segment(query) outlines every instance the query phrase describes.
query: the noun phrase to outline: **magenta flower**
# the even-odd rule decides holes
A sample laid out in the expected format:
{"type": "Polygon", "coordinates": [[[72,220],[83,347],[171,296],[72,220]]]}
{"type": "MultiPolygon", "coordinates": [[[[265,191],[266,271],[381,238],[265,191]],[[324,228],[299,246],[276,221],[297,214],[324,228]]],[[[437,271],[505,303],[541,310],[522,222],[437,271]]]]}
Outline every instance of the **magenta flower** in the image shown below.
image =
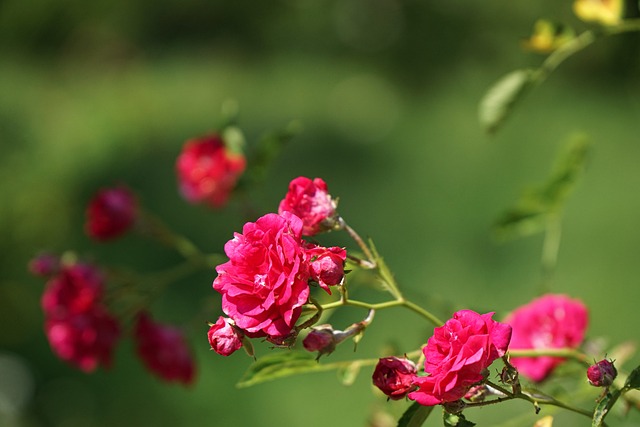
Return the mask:
{"type": "Polygon", "coordinates": [[[216,208],[221,207],[225,204],[239,177],[245,171],[246,161],[244,155],[228,149],[220,135],[214,134],[191,140],[186,142],[176,162],[176,169],[180,191],[183,197],[191,203],[205,203],[216,208]]]}
{"type": "Polygon", "coordinates": [[[326,183],[320,178],[311,179],[306,177],[301,176],[291,181],[289,185],[289,189],[284,199],[280,202],[279,209],[279,213],[290,212],[301,218],[304,224],[302,234],[306,236],[312,236],[320,232],[331,228],[331,222],[335,213],[336,205],[329,194],[326,183]]]}
{"type": "Polygon", "coordinates": [[[175,381],[187,384],[193,383],[195,373],[195,364],[190,349],[182,332],[176,327],[155,322],[147,312],[140,312],[137,317],[134,334],[137,354],[150,371],[166,381],[175,381]]]}
{"type": "Polygon", "coordinates": [[[47,253],[42,253],[30,260],[28,264],[28,269],[31,274],[35,276],[42,277],[46,278],[57,274],[60,268],[60,258],[55,255],[47,253]]]}
{"type": "Polygon", "coordinates": [[[97,192],[88,205],[86,212],[85,232],[93,239],[101,241],[112,239],[120,236],[129,230],[136,220],[138,213],[138,208],[136,199],[132,192],[123,186],[118,187],[103,189],[97,192]]]}
{"type": "Polygon", "coordinates": [[[373,384],[392,400],[398,400],[404,398],[409,392],[414,391],[416,387],[413,382],[416,376],[417,370],[415,363],[405,358],[388,357],[379,359],[372,376],[373,384]]]}
{"type": "MultiPolygon", "coordinates": [[[[566,296],[549,294],[534,300],[529,303],[514,310],[504,321],[512,326],[513,333],[510,348],[514,350],[519,349],[542,349],[577,348],[583,340],[588,321],[588,310],[579,300],[573,300],[566,296]]],[[[511,363],[522,374],[535,381],[543,381],[556,367],[566,359],[558,357],[541,356],[539,357],[511,357],[511,363]]]]}
{"type": "Polygon", "coordinates": [[[98,305],[88,311],[61,316],[48,317],[45,321],[45,332],[51,347],[55,354],[63,360],[70,363],[85,372],[90,372],[96,369],[98,365],[110,368],[113,351],[121,333],[118,321],[106,311],[103,307],[98,305]]]}
{"type": "Polygon", "coordinates": [[[485,380],[486,369],[496,359],[503,356],[508,348],[511,335],[511,326],[492,320],[493,313],[479,314],[470,310],[457,311],[443,326],[434,329],[434,334],[423,349],[425,360],[424,370],[428,375],[415,378],[414,384],[418,386],[418,390],[411,392],[407,397],[423,405],[428,406],[455,401],[464,397],[471,387],[485,380]]]}
{"type": "Polygon", "coordinates": [[[310,262],[310,270],[311,278],[318,283],[320,287],[330,294],[332,293],[329,287],[341,284],[344,276],[344,266],[347,254],[345,248],[335,247],[326,248],[319,246],[312,246],[307,252],[310,262]]]}
{"type": "Polygon", "coordinates": [[[228,356],[241,348],[242,344],[243,334],[236,328],[232,325],[232,320],[220,316],[216,323],[211,325],[207,335],[211,348],[217,353],[223,356],[228,356]]]}
{"type": "Polygon", "coordinates": [[[236,233],[233,239],[226,243],[224,249],[230,260],[216,267],[218,275],[213,283],[213,288],[222,294],[222,310],[250,337],[261,337],[265,336],[282,337],[289,335],[301,313],[302,306],[307,302],[309,294],[308,280],[310,276],[306,251],[301,237],[302,221],[294,215],[285,212],[281,215],[275,214],[266,214],[254,223],[250,222],[244,225],[242,234],[236,233]]]}

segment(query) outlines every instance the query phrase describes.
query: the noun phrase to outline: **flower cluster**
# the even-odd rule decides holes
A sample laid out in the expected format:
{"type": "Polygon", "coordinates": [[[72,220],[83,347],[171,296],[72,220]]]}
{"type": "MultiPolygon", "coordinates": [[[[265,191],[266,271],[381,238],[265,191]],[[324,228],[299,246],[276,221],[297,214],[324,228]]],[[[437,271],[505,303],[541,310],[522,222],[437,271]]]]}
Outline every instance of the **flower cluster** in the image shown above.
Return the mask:
{"type": "Polygon", "coordinates": [[[293,181],[285,198],[280,205],[280,214],[270,213],[244,225],[242,233],[235,233],[234,238],[226,243],[224,249],[229,261],[216,267],[217,274],[212,287],[222,295],[222,309],[229,319],[212,325],[209,331],[209,340],[214,350],[227,356],[230,349],[238,347],[236,340],[231,346],[218,344],[225,341],[231,332],[224,324],[233,325],[233,330],[250,338],[265,337],[275,343],[283,342],[293,334],[303,306],[309,302],[310,284],[314,282],[330,294],[329,287],[342,284],[346,251],[337,247],[326,248],[304,241],[301,236],[320,231],[315,227],[335,214],[334,206],[326,190],[326,184],[320,179],[311,180],[301,177],[293,181]],[[309,182],[318,188],[310,193],[309,182]],[[330,205],[331,209],[317,209],[321,205],[330,205]],[[304,186],[307,192],[301,191],[300,185],[304,186]],[[313,202],[309,201],[308,194],[312,196],[313,202]]]}
{"type": "Polygon", "coordinates": [[[41,303],[45,316],[45,332],[53,351],[62,359],[87,372],[93,371],[99,365],[110,366],[113,350],[121,334],[119,322],[108,310],[103,302],[104,286],[102,276],[96,268],[87,264],[75,263],[70,265],[61,265],[57,274],[49,279],[41,299],[41,303]]]}

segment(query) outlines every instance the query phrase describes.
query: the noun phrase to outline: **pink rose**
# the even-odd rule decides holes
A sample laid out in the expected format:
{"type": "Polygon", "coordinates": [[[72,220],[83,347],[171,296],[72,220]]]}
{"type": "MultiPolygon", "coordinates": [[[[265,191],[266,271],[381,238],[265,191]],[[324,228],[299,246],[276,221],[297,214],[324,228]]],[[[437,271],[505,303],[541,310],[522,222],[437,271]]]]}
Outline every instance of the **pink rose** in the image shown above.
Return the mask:
{"type": "Polygon", "coordinates": [[[175,381],[189,384],[193,381],[195,373],[195,364],[189,347],[181,330],[173,326],[157,323],[145,312],[140,312],[137,317],[134,334],[137,354],[150,371],[166,381],[175,381]]]}
{"type": "Polygon", "coordinates": [[[213,283],[213,288],[222,294],[222,310],[250,337],[272,336],[281,337],[288,335],[292,330],[301,313],[302,306],[307,302],[309,294],[308,280],[310,276],[306,251],[301,237],[302,221],[294,215],[285,212],[281,215],[275,214],[268,214],[258,219],[255,223],[249,222],[244,225],[242,234],[236,233],[233,239],[226,243],[224,249],[230,260],[216,267],[218,275],[213,283]]]}
{"type": "Polygon", "coordinates": [[[428,376],[416,377],[414,383],[420,388],[409,394],[409,398],[425,406],[431,406],[462,399],[471,387],[485,380],[485,370],[496,359],[503,356],[508,348],[512,330],[509,325],[497,322],[492,319],[493,313],[479,314],[470,310],[457,311],[443,326],[434,329],[434,335],[430,338],[423,350],[425,361],[424,369],[428,376]]]}
{"type": "Polygon", "coordinates": [[[346,251],[344,248],[336,247],[327,248],[319,246],[313,246],[307,250],[307,254],[310,259],[310,270],[311,278],[318,283],[320,287],[330,294],[331,294],[329,286],[333,286],[341,284],[344,276],[344,266],[346,258],[346,251]]]}
{"type": "Polygon", "coordinates": [[[210,326],[208,333],[208,338],[211,348],[217,353],[223,356],[228,356],[241,348],[242,344],[243,334],[231,324],[232,320],[220,316],[216,323],[210,326]]]}
{"type": "Polygon", "coordinates": [[[107,240],[115,238],[123,234],[130,229],[137,217],[138,211],[137,202],[134,195],[126,187],[118,187],[114,188],[103,189],[97,192],[88,205],[86,212],[85,232],[92,238],[96,240],[107,240]]]}
{"type": "Polygon", "coordinates": [[[120,336],[120,328],[117,320],[113,317],[101,306],[93,306],[91,310],[80,313],[75,313],[60,317],[50,317],[45,320],[45,332],[52,349],[59,357],[86,372],[92,372],[99,364],[109,368],[111,364],[112,354],[115,346],[120,336]]]}
{"type": "Polygon", "coordinates": [[[91,311],[95,305],[99,303],[102,297],[103,291],[103,280],[99,271],[92,265],[78,263],[76,264],[63,266],[57,275],[52,278],[48,281],[44,292],[41,299],[41,304],[46,316],[58,318],[72,314],[76,314],[91,311]]]}
{"type": "Polygon", "coordinates": [[[417,372],[416,364],[406,358],[388,357],[379,359],[372,377],[374,385],[392,400],[398,400],[404,397],[416,388],[413,382],[417,372]]]}
{"type": "Polygon", "coordinates": [[[306,236],[311,236],[331,228],[331,225],[326,223],[335,215],[336,204],[328,193],[327,186],[325,182],[320,178],[311,179],[306,177],[301,176],[291,181],[289,185],[289,189],[284,199],[280,202],[279,209],[279,213],[290,212],[301,218],[304,224],[302,234],[306,236]]]}
{"type": "MultiPolygon", "coordinates": [[[[513,311],[504,321],[512,326],[513,332],[510,349],[514,350],[519,349],[538,349],[577,348],[583,340],[588,321],[588,312],[585,306],[578,300],[573,300],[566,296],[549,294],[541,297],[513,311]]],[[[511,357],[511,363],[522,374],[535,381],[542,381],[552,372],[555,367],[563,362],[564,358],[545,356],[539,357],[511,357]]]]}
{"type": "Polygon", "coordinates": [[[180,192],[185,199],[193,204],[203,202],[213,207],[220,207],[225,204],[239,177],[245,169],[246,161],[243,154],[234,152],[228,149],[220,135],[215,134],[187,141],[177,159],[176,168],[180,192]]]}

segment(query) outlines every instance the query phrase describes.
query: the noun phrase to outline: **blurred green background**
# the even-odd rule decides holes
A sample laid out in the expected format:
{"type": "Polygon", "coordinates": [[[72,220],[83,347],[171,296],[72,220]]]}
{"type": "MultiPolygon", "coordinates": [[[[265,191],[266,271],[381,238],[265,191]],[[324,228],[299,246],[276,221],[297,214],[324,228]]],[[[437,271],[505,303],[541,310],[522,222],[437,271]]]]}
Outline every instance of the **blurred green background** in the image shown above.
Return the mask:
{"type": "MultiPolygon", "coordinates": [[[[26,273],[26,263],[36,252],[75,250],[83,257],[144,272],[166,268],[180,261],[176,253],[131,235],[103,246],[90,242],[82,232],[85,205],[97,188],[125,182],[138,193],[143,205],[208,252],[218,252],[243,222],[236,203],[216,212],[186,204],[177,193],[173,165],[184,141],[216,127],[224,100],[235,99],[240,107],[240,123],[251,147],[265,133],[299,119],[305,128],[275,161],[264,185],[250,194],[262,213],[276,210],[291,178],[301,175],[325,178],[345,220],[363,235],[372,237],[408,296],[445,319],[458,308],[497,312],[497,318],[534,297],[539,289],[542,235],[498,245],[491,237],[490,226],[525,188],[545,180],[561,143],[574,132],[586,133],[594,145],[587,171],[567,205],[554,290],[581,298],[591,310],[589,338],[606,337],[610,346],[638,338],[640,211],[639,134],[640,113],[639,40],[635,34],[606,39],[570,59],[543,85],[532,92],[500,132],[489,138],[477,123],[477,104],[490,85],[512,69],[539,65],[543,57],[522,50],[520,44],[540,16],[584,28],[571,13],[571,1],[507,2],[492,0],[478,2],[391,0],[157,1],[4,0],[0,2],[0,412],[0,426],[32,426],[384,426],[384,411],[397,419],[407,403],[387,403],[370,385],[370,371],[363,370],[353,386],[341,386],[333,373],[292,377],[241,390],[233,387],[252,360],[239,353],[225,359],[208,350],[205,321],[220,316],[219,297],[211,288],[215,267],[177,283],[151,307],[159,320],[179,324],[187,330],[199,365],[197,383],[189,388],[164,384],[146,372],[128,339],[119,346],[112,369],[85,375],[56,359],[43,334],[39,300],[44,284],[26,273]]],[[[412,313],[392,309],[379,313],[354,356],[349,343],[326,360],[381,356],[385,345],[393,344],[401,352],[414,350],[429,337],[431,327],[412,313]]],[[[513,402],[467,414],[480,425],[533,425],[535,418],[531,406],[513,402]]],[[[360,309],[338,310],[331,321],[340,329],[365,316],[360,309]]],[[[587,425],[588,420],[562,414],[555,425],[587,425]]],[[[320,237],[323,243],[353,245],[337,234],[320,237]]],[[[640,425],[640,418],[634,414],[626,421],[612,420],[611,425],[640,425]]],[[[589,408],[598,392],[591,389],[584,400],[589,408]]],[[[638,365],[640,357],[635,354],[624,368],[638,365]]],[[[269,347],[259,345],[258,356],[270,353],[269,347]]],[[[441,425],[436,416],[426,425],[441,425]]]]}

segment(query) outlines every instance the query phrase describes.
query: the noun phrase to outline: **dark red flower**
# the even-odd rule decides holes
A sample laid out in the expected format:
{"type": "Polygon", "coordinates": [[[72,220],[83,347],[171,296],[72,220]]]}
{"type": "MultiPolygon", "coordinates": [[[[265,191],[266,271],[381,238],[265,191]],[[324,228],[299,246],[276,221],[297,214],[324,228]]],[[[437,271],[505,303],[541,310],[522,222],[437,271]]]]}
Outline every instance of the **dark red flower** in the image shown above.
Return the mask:
{"type": "Polygon", "coordinates": [[[392,400],[397,400],[404,397],[416,388],[413,382],[417,372],[416,365],[410,360],[405,358],[389,357],[379,359],[372,376],[373,384],[392,400]]]}
{"type": "Polygon", "coordinates": [[[125,187],[119,187],[103,189],[97,192],[90,202],[87,208],[85,230],[88,235],[92,238],[101,241],[112,239],[117,237],[128,231],[136,220],[138,213],[138,208],[136,199],[133,193],[125,187]]]}

